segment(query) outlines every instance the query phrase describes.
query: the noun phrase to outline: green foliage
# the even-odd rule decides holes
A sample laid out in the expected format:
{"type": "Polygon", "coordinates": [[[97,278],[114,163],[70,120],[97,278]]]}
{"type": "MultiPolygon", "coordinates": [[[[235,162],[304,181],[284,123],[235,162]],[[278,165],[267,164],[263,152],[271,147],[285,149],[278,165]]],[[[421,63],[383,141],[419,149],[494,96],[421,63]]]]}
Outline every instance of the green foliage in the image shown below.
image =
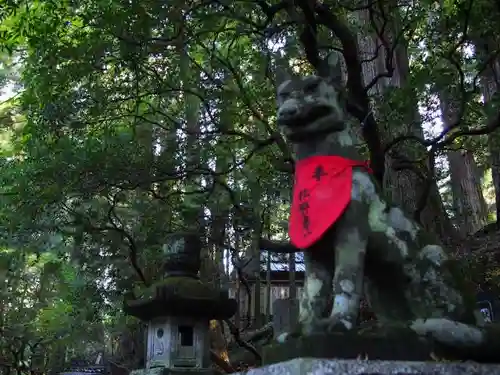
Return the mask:
{"type": "MultiPolygon", "coordinates": [[[[287,62],[310,72],[296,31],[302,29],[286,10],[276,14],[272,22],[260,4],[248,1],[201,3],[182,2],[54,1],[4,1],[0,9],[0,88],[14,83],[17,96],[0,104],[0,348],[18,348],[18,339],[54,354],[31,366],[61,368],[61,352],[84,352],[90,347],[118,346],[123,358],[128,356],[114,335],[136,330],[139,323],[121,312],[123,294],[145,286],[130,261],[134,259],[149,283],[161,277],[161,248],[168,233],[198,226],[207,234],[206,257],[217,263],[225,255],[219,250],[227,245],[240,249],[256,248],[255,232],[262,230],[262,237],[285,239],[292,178],[287,147],[276,135],[274,66],[287,62]]],[[[499,25],[488,2],[480,0],[468,14],[467,2],[444,1],[439,9],[430,0],[396,11],[388,1],[386,32],[400,27],[410,59],[409,70],[398,85],[389,85],[390,76],[378,81],[372,103],[383,139],[415,130],[416,100],[424,107],[423,120],[435,123],[438,94],[446,90],[464,103],[460,121],[450,135],[484,124],[496,109],[496,99],[484,106],[474,81],[481,59],[478,52],[465,56],[460,34],[467,23],[471,40],[489,37],[499,25]],[[461,81],[457,63],[465,79],[461,81]]],[[[367,33],[373,37],[380,20],[361,17],[352,7],[339,5],[334,14],[351,28],[353,35],[367,33]]],[[[477,137],[458,137],[448,146],[472,149],[483,171],[489,167],[488,135],[477,137]]],[[[329,29],[321,27],[318,36],[322,55],[331,46],[342,45],[329,29]]],[[[404,155],[422,159],[425,147],[404,147],[404,155]]],[[[15,351],[0,349],[0,356],[15,363],[15,351]]],[[[24,348],[23,357],[32,359],[35,349],[24,348]]],[[[452,204],[451,194],[442,194],[449,208],[452,204]]],[[[397,60],[396,69],[406,62],[397,60]]],[[[446,178],[446,170],[436,174],[446,178]]]]}

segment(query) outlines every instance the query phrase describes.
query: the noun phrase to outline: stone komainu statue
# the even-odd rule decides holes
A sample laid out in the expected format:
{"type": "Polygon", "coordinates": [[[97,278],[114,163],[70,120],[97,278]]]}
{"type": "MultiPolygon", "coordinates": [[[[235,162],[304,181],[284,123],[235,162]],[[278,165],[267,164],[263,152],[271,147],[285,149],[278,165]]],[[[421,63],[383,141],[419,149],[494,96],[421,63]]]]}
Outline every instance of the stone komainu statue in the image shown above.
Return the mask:
{"type": "MultiPolygon", "coordinates": [[[[302,76],[288,75],[279,79],[277,91],[277,123],[292,149],[296,164],[289,232],[292,243],[304,251],[306,270],[305,283],[300,306],[299,321],[300,335],[308,335],[319,332],[353,329],[356,324],[363,287],[380,324],[404,323],[419,335],[431,337],[438,342],[457,348],[467,348],[467,354],[472,355],[471,347],[483,355],[488,338],[487,330],[476,325],[474,297],[461,282],[456,261],[450,258],[435,237],[425,231],[400,208],[386,198],[371,173],[370,169],[359,153],[346,118],[342,101],[342,87],[339,54],[332,54],[324,62],[318,75],[302,76]],[[333,298],[333,307],[328,312],[328,301],[333,298]]],[[[278,340],[286,340],[286,333],[278,340]]]]}

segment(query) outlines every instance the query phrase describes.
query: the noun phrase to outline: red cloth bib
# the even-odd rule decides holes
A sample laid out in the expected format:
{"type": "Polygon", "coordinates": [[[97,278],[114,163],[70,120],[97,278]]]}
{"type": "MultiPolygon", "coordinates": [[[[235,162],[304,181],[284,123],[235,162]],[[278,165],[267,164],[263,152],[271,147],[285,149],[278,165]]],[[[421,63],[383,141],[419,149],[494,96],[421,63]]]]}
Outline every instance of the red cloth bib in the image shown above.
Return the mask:
{"type": "Polygon", "coordinates": [[[343,213],[351,199],[352,177],[352,166],[363,166],[371,173],[368,162],[352,160],[338,156],[314,156],[297,162],[295,168],[295,179],[289,224],[289,234],[292,244],[300,249],[306,249],[317,241],[336,221],[343,213]]]}

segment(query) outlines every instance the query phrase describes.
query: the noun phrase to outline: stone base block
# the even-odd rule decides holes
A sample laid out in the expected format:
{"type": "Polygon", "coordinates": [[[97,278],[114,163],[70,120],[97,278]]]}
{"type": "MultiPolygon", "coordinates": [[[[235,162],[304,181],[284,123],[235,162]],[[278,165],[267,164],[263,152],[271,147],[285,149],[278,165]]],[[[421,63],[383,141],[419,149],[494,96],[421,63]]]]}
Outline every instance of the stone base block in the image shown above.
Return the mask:
{"type": "Polygon", "coordinates": [[[129,375],[213,375],[214,373],[212,369],[198,369],[194,368],[178,369],[169,369],[161,367],[154,367],[156,368],[144,369],[139,369],[131,371],[129,375]]]}
{"type": "Polygon", "coordinates": [[[354,331],[343,333],[317,334],[305,337],[292,337],[283,343],[274,342],[263,347],[263,363],[267,365],[302,357],[308,357],[330,359],[356,359],[360,358],[374,360],[419,361],[427,361],[432,359],[432,352],[440,358],[443,357],[430,342],[420,339],[413,331],[407,330],[393,330],[389,332],[366,332],[362,333],[354,331]]]}
{"type": "Polygon", "coordinates": [[[396,361],[375,361],[369,360],[365,361],[349,360],[331,360],[308,358],[299,358],[289,361],[253,369],[235,374],[246,375],[500,375],[500,365],[483,364],[479,364],[471,362],[465,362],[461,363],[457,362],[418,362],[396,361]]]}

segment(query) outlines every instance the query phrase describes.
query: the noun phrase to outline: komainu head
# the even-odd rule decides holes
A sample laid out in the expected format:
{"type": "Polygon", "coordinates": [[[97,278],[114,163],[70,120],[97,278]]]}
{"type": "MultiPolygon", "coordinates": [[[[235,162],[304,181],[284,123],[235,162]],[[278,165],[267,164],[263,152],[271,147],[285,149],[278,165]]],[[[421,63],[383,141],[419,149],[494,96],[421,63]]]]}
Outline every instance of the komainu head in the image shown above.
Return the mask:
{"type": "Polygon", "coordinates": [[[320,136],[324,136],[333,132],[341,131],[345,128],[344,121],[344,109],[340,99],[339,91],[341,87],[341,67],[338,53],[333,53],[323,61],[323,65],[317,75],[302,76],[292,75],[281,72],[282,77],[278,78],[277,101],[278,108],[277,123],[287,139],[293,142],[299,142],[320,136]]]}

